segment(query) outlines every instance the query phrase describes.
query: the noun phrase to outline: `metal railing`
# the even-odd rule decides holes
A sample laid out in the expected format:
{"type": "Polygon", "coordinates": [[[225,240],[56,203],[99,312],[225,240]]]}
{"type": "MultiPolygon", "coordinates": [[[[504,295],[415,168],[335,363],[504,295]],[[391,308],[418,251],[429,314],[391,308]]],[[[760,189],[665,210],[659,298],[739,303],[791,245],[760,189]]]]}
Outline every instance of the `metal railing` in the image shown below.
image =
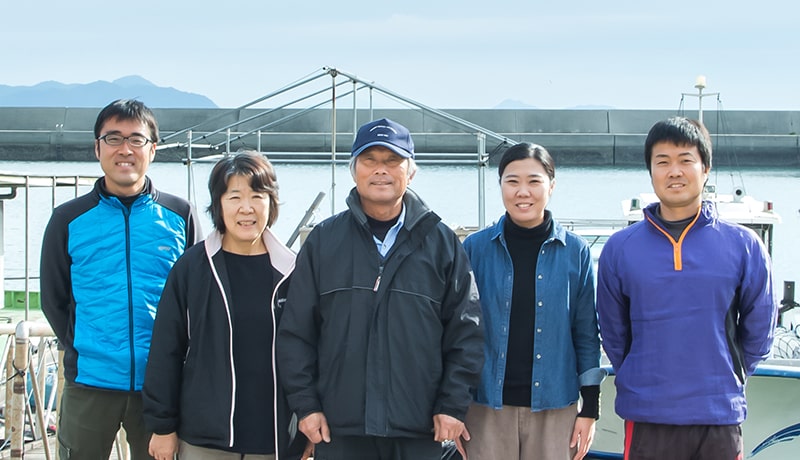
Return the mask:
{"type": "Polygon", "coordinates": [[[24,258],[23,277],[25,294],[24,298],[25,314],[24,320],[29,320],[29,305],[31,277],[30,272],[30,245],[31,237],[30,232],[31,208],[30,197],[32,188],[47,187],[51,188],[50,207],[51,211],[58,205],[57,188],[61,187],[72,188],[71,199],[81,194],[81,187],[89,187],[93,185],[97,177],[76,175],[32,175],[0,171],[0,294],[4,298],[5,284],[5,266],[4,262],[5,250],[5,242],[4,233],[5,221],[4,202],[18,197],[20,189],[24,191],[24,258]]]}
{"type": "MultiPolygon", "coordinates": [[[[223,156],[231,153],[231,143],[248,136],[255,136],[257,140],[256,150],[261,151],[261,139],[264,132],[321,107],[330,107],[330,161],[331,167],[330,196],[335,197],[335,168],[337,161],[337,138],[339,134],[337,122],[337,101],[352,97],[352,126],[349,132],[354,138],[359,124],[358,115],[359,111],[358,92],[365,90],[369,91],[368,108],[368,121],[374,118],[373,94],[377,93],[419,111],[455,128],[463,133],[469,133],[475,136],[475,147],[474,162],[477,166],[479,186],[478,207],[478,220],[480,228],[485,226],[485,198],[484,194],[485,170],[490,158],[486,150],[486,139],[493,139],[503,145],[515,145],[517,141],[441,110],[426,105],[356,76],[331,67],[325,67],[284,87],[236,108],[186,128],[182,129],[162,138],[160,148],[186,148],[188,196],[195,197],[192,169],[193,162],[202,161],[195,154],[197,149],[209,149],[208,159],[216,159],[220,149],[224,146],[223,156]],[[288,93],[313,83],[326,76],[331,78],[330,86],[314,90],[242,119],[238,119],[240,111],[280,97],[287,97],[288,93]],[[270,120],[249,129],[240,128],[246,124],[252,124],[265,117],[277,114],[282,110],[301,103],[309,103],[309,107],[276,120],[270,120]],[[220,126],[213,126],[235,114],[237,120],[220,126]],[[225,133],[225,140],[221,142],[211,142],[212,137],[225,133]],[[352,89],[337,93],[340,88],[352,83],[352,89]],[[196,136],[202,128],[206,129],[202,135],[196,136]],[[232,135],[232,130],[239,130],[240,134],[232,135]],[[175,140],[185,135],[186,141],[175,140]],[[337,82],[340,77],[346,80],[337,82]],[[323,100],[314,103],[319,97],[323,100]]],[[[335,200],[331,199],[331,215],[335,214],[335,200]]]]}

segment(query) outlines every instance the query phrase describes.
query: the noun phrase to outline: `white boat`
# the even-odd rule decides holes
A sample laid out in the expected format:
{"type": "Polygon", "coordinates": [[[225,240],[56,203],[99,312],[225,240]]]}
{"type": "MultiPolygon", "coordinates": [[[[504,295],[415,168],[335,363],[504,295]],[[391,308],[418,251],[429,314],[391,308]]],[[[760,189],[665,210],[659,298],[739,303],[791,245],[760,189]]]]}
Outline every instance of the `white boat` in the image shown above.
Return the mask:
{"type": "MultiPolygon", "coordinates": [[[[748,379],[746,390],[748,405],[748,416],[743,424],[744,444],[744,457],[760,460],[779,460],[796,459],[800,450],[800,360],[768,360],[758,366],[754,375],[748,379]]],[[[596,426],[595,440],[587,457],[595,459],[623,459],[624,423],[614,412],[614,401],[616,394],[613,375],[609,375],[601,386],[601,417],[596,426]]]]}
{"type": "MultiPolygon", "coordinates": [[[[743,424],[744,442],[744,457],[760,460],[797,459],[800,448],[800,309],[794,299],[794,282],[787,280],[784,284],[784,295],[781,304],[781,326],[777,329],[773,357],[760,364],[753,375],[747,380],[746,392],[748,404],[748,416],[743,424]]],[[[780,216],[773,211],[772,202],[760,201],[746,195],[741,188],[737,188],[730,194],[717,194],[714,185],[706,185],[704,198],[715,202],[721,218],[742,224],[755,230],[764,241],[771,253],[774,226],[782,221],[780,216]]],[[[596,426],[595,440],[587,457],[595,459],[623,459],[624,421],[616,415],[614,407],[616,393],[613,370],[606,360],[603,366],[611,373],[601,386],[601,417],[596,426]]],[[[656,195],[648,193],[622,201],[622,213],[628,225],[643,219],[642,209],[652,202],[658,201],[656,195]]],[[[583,235],[593,246],[593,254],[599,254],[600,249],[593,244],[601,245],[608,239],[609,229],[594,232],[576,226],[575,231],[583,235]]]]}
{"type": "MultiPolygon", "coordinates": [[[[781,217],[774,211],[772,201],[760,201],[746,194],[743,187],[737,187],[729,194],[718,194],[716,185],[706,184],[704,188],[703,199],[713,201],[716,205],[720,217],[725,220],[738,223],[753,229],[764,242],[771,255],[774,225],[781,223],[781,217]]],[[[642,209],[651,203],[659,201],[655,193],[642,193],[638,197],[622,200],[622,212],[625,218],[630,224],[644,219],[642,209]]]]}

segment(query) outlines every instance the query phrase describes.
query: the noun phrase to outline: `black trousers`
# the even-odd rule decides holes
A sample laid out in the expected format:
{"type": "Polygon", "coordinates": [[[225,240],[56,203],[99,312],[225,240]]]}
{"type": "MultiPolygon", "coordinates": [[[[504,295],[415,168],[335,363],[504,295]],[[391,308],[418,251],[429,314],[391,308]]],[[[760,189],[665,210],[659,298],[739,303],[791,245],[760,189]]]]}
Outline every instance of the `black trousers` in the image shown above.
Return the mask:
{"type": "Polygon", "coordinates": [[[315,446],[314,460],[442,460],[442,444],[433,440],[433,434],[429,438],[386,438],[371,436],[332,436],[330,443],[321,442],[315,446]]]}
{"type": "Polygon", "coordinates": [[[743,456],[743,442],[741,425],[670,425],[625,421],[625,460],[741,460],[743,456]]]}

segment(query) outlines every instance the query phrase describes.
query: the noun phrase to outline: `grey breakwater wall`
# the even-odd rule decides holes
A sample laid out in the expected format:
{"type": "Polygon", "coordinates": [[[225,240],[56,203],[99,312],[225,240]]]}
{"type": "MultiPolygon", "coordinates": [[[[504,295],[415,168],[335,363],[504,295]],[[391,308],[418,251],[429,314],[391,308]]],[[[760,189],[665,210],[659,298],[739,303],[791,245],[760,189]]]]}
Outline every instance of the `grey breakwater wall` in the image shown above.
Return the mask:
{"type": "MultiPolygon", "coordinates": [[[[188,132],[172,135],[192,126],[192,158],[242,149],[261,149],[274,161],[329,162],[332,156],[342,162],[348,158],[355,128],[373,118],[390,118],[407,126],[413,134],[419,162],[464,163],[476,162],[481,145],[475,126],[469,128],[430,112],[413,109],[338,109],[336,113],[336,137],[332,133],[332,114],[330,109],[303,110],[299,109],[154,109],[160,125],[162,142],[157,157],[157,161],[183,161],[188,155],[188,132]]],[[[444,112],[499,135],[499,139],[490,133],[485,137],[485,151],[494,162],[503,150],[502,137],[518,142],[524,141],[541,144],[550,151],[558,165],[591,166],[640,166],[643,161],[643,147],[647,131],[657,121],[677,114],[672,110],[551,110],[529,109],[449,109],[444,112]]],[[[713,136],[715,166],[774,167],[800,167],[800,111],[707,111],[703,112],[704,122],[713,136]]],[[[5,108],[0,108],[0,160],[47,161],[93,161],[94,157],[92,129],[99,108],[5,108]]],[[[696,117],[697,111],[686,111],[685,116],[696,117]]]]}

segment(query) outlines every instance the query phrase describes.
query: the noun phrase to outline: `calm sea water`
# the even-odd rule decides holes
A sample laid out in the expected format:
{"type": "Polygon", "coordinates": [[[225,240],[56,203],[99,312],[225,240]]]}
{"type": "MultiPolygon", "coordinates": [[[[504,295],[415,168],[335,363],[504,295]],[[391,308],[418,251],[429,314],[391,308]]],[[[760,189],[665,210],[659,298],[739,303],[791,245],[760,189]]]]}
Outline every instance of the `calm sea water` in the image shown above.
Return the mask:
{"type": "MultiPolygon", "coordinates": [[[[730,193],[735,186],[743,186],[748,194],[758,199],[773,201],[776,212],[782,216],[783,222],[776,227],[773,259],[776,282],[800,279],[800,169],[712,170],[710,182],[715,182],[719,193],[730,193]]],[[[614,168],[563,167],[556,170],[556,187],[549,208],[557,219],[586,218],[622,218],[621,200],[652,191],[647,173],[643,168],[622,169],[614,168]]],[[[276,166],[282,204],[278,221],[273,229],[283,240],[287,240],[319,192],[327,194],[315,213],[314,220],[319,221],[331,215],[332,209],[337,213],[345,208],[344,199],[353,185],[346,163],[337,165],[332,173],[331,165],[283,164],[279,162],[276,166]],[[332,194],[332,174],[336,180],[332,194]]],[[[478,226],[479,170],[473,166],[422,165],[411,186],[450,226],[478,226]]],[[[5,263],[6,289],[24,289],[24,285],[10,278],[23,278],[25,271],[25,193],[22,189],[16,198],[5,202],[5,263]]],[[[51,211],[52,193],[49,189],[32,189],[28,214],[28,273],[31,278],[38,277],[41,237],[51,211]]],[[[42,162],[0,162],[0,171],[37,175],[60,174],[102,175],[98,163],[42,162]]],[[[151,166],[149,175],[159,189],[184,197],[188,196],[189,169],[180,163],[156,163],[151,166]]],[[[209,203],[207,181],[212,165],[206,162],[194,165],[191,172],[196,188],[194,199],[205,234],[212,228],[205,210],[209,203]]],[[[504,212],[495,167],[485,169],[485,223],[491,223],[504,212]]],[[[56,204],[71,199],[74,189],[59,189],[56,194],[56,204]]],[[[38,290],[38,284],[34,279],[31,289],[38,290]]]]}

